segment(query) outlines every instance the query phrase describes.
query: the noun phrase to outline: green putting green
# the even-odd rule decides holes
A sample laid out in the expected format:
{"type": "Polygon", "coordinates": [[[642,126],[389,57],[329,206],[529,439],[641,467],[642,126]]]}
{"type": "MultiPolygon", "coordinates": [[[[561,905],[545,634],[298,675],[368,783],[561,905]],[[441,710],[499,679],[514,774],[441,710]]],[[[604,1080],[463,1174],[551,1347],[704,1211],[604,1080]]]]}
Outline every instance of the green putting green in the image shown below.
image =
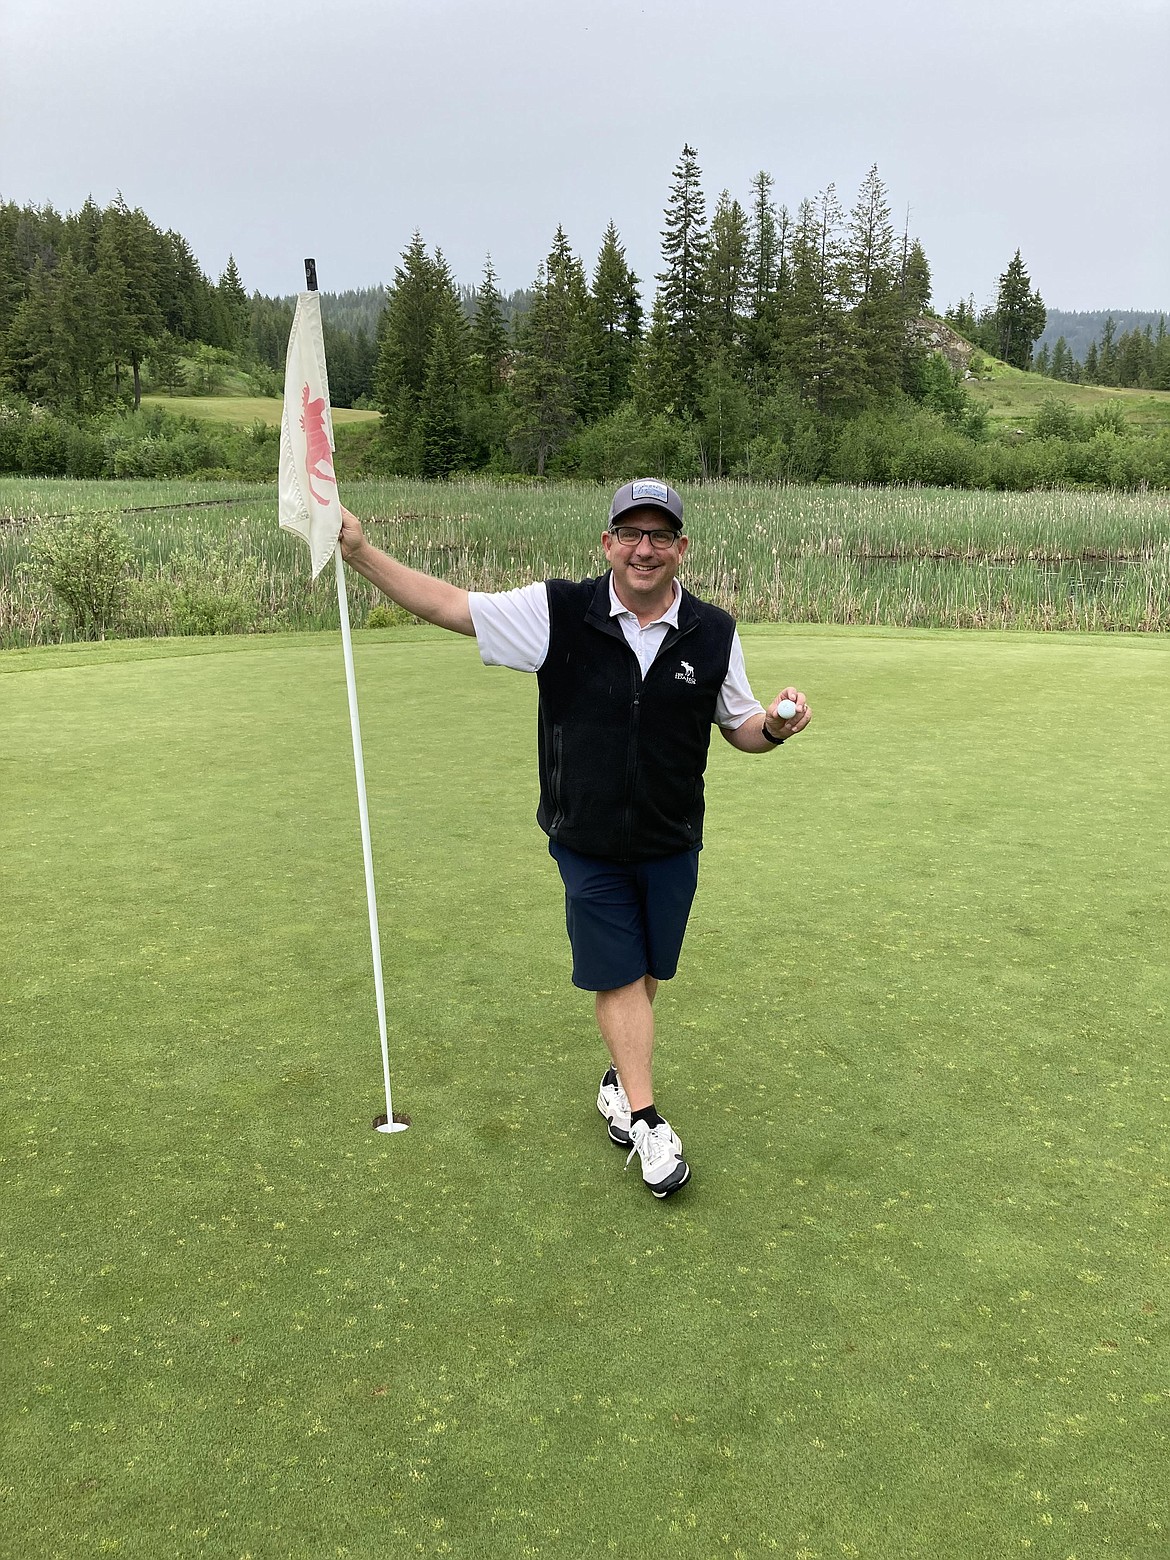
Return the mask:
{"type": "Polygon", "coordinates": [[[539,1556],[789,1556],[792,1560],[1164,1557],[1170,1550],[1167,1207],[1170,647],[1159,639],[747,628],[743,642],[758,693],[796,682],[814,706],[811,730],[777,754],[748,759],[714,739],[701,883],[680,974],[659,998],[659,1103],[682,1135],[695,1176],[680,1195],[658,1204],[608,1141],[593,1102],[603,1062],[587,998],[569,987],[559,879],[535,824],[535,681],[481,666],[472,643],[418,628],[362,635],[356,649],[388,993],[395,1104],[415,1125],[392,1139],[369,1130],[383,1103],[341,652],[337,636],[61,647],[0,657],[4,1223],[4,1420],[0,1552],[16,1557],[539,1556]]]}

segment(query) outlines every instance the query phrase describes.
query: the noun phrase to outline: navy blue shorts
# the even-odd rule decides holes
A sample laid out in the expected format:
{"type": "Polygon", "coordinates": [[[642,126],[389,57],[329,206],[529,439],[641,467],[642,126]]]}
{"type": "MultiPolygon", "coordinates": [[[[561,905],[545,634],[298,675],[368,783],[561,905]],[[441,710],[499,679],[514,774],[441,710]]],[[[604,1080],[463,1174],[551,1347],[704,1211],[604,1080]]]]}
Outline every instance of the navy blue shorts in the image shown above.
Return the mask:
{"type": "Polygon", "coordinates": [[[551,841],[548,847],[560,870],[566,892],[566,922],[573,955],[572,983],[583,990],[602,991],[629,985],[648,974],[661,981],[674,977],[698,878],[698,849],[643,862],[621,863],[584,855],[551,841]]]}

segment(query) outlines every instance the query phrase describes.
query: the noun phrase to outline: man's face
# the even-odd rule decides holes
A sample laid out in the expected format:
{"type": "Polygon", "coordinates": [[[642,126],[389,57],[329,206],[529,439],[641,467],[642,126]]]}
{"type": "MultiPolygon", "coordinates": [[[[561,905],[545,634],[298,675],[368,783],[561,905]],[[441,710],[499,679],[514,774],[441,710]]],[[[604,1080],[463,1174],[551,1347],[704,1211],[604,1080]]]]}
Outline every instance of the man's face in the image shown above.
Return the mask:
{"type": "MultiPolygon", "coordinates": [[[[644,533],[635,544],[623,543],[607,529],[602,536],[604,552],[612,570],[618,597],[631,607],[638,600],[652,600],[661,594],[667,597],[688,544],[686,535],[677,536],[669,547],[660,548],[644,533]]],[[[670,517],[656,506],[646,506],[622,513],[618,525],[637,528],[643,532],[673,530],[670,517]]]]}

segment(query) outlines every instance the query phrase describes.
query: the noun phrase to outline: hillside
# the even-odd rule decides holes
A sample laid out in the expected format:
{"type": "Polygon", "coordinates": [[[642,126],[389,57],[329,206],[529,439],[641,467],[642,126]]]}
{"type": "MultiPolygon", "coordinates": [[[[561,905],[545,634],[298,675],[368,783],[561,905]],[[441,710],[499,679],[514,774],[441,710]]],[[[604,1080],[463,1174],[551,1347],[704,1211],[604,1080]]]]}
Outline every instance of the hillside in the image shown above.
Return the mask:
{"type": "Polygon", "coordinates": [[[1044,402],[1056,399],[1087,413],[1106,404],[1120,406],[1128,422],[1148,433],[1170,428],[1170,392],[1071,384],[1014,368],[980,353],[974,360],[980,372],[964,382],[972,400],[986,406],[994,426],[1012,425],[1026,429],[1044,402]]]}
{"type": "MultiPolygon", "coordinates": [[[[170,413],[239,426],[247,427],[258,421],[270,426],[280,427],[283,403],[279,398],[241,395],[174,396],[162,394],[150,394],[142,396],[143,407],[157,407],[170,413]]],[[[377,411],[334,407],[331,413],[335,426],[357,423],[378,423],[380,415],[377,411]]]]}
{"type": "Polygon", "coordinates": [[[1064,311],[1049,307],[1044,331],[1034,345],[1037,352],[1046,346],[1052,351],[1062,335],[1070,352],[1079,362],[1083,362],[1092,342],[1101,340],[1107,318],[1112,317],[1118,336],[1133,329],[1144,330],[1147,325],[1156,333],[1161,315],[1159,311],[1140,311],[1123,309],[1088,311],[1064,311]]]}

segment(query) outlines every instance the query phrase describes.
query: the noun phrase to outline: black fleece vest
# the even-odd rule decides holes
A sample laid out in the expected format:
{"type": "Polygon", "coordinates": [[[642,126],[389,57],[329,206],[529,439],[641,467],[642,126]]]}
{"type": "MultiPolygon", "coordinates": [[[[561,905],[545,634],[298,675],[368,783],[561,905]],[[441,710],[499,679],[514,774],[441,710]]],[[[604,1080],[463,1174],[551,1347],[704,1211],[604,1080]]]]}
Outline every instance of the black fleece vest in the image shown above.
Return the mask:
{"type": "Polygon", "coordinates": [[[717,700],[728,669],[734,631],[732,616],[682,590],[677,629],[671,628],[643,680],[637,658],[610,612],[609,573],[595,579],[546,581],[550,613],[550,648],[539,674],[539,825],[553,841],[585,854],[623,861],[650,860],[701,846],[704,809],[703,780],[717,700]]]}

